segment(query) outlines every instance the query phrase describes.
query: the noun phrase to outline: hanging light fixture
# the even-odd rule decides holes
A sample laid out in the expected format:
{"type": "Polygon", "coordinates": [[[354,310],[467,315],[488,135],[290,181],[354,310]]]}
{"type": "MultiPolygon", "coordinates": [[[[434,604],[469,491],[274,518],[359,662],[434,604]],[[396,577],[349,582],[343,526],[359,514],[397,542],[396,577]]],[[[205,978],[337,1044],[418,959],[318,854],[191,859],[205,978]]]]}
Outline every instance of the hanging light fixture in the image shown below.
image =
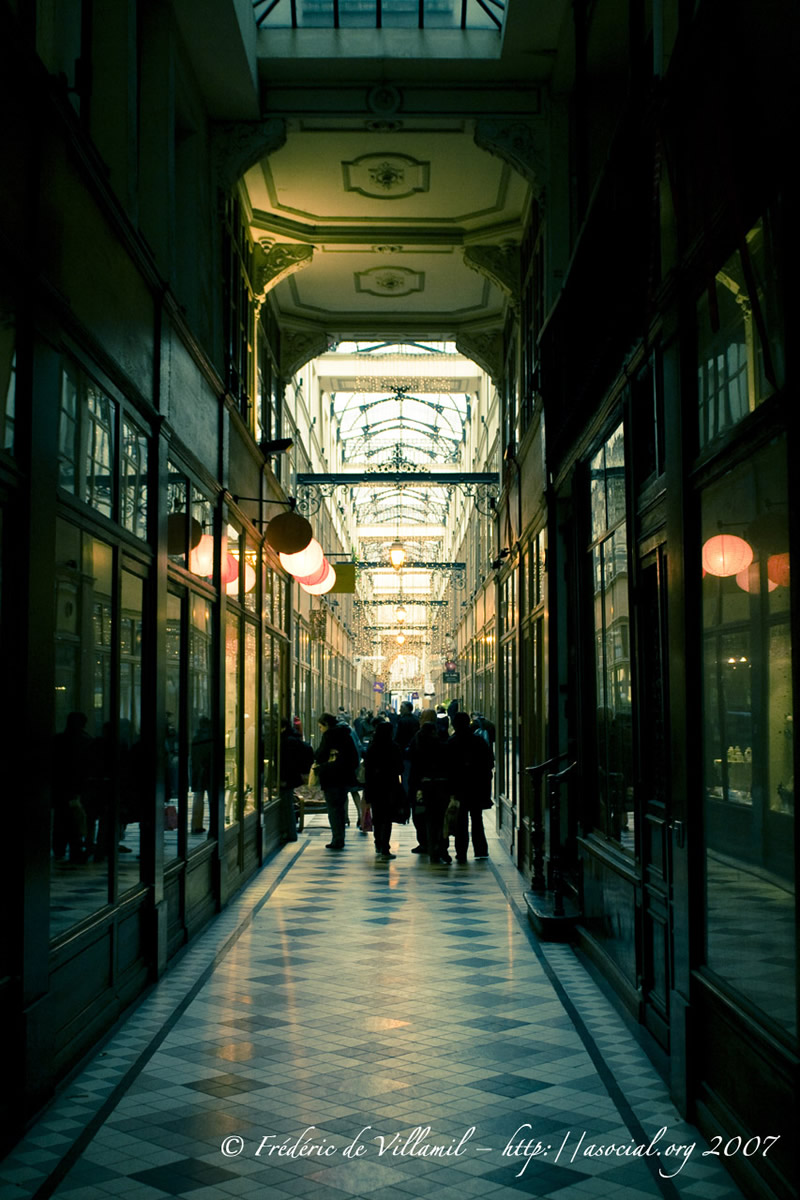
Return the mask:
{"type": "Polygon", "coordinates": [[[405,634],[401,633],[396,636],[396,641],[398,645],[403,645],[406,640],[405,634]]]}
{"type": "Polygon", "coordinates": [[[404,566],[406,561],[406,550],[400,541],[396,540],[390,548],[389,553],[390,562],[393,567],[398,570],[404,566]]]}
{"type": "Polygon", "coordinates": [[[702,565],[707,572],[718,577],[735,576],[749,567],[753,559],[753,550],[749,543],[736,535],[720,534],[708,539],[704,544],[702,554],[702,565]]]}
{"type": "Polygon", "coordinates": [[[202,525],[193,517],[184,512],[169,514],[167,521],[167,552],[169,556],[176,557],[185,553],[187,537],[190,551],[196,548],[199,544],[203,535],[202,525]]]}
{"type": "Polygon", "coordinates": [[[313,537],[305,548],[295,554],[279,553],[280,562],[287,572],[299,578],[303,578],[318,572],[324,560],[324,553],[319,543],[313,537]]]}
{"type": "Polygon", "coordinates": [[[299,581],[302,589],[309,594],[314,595],[321,595],[327,593],[333,587],[336,580],[336,574],[335,570],[328,560],[325,559],[326,572],[322,579],[315,584],[305,584],[299,581]]]}
{"type": "Polygon", "coordinates": [[[397,622],[402,624],[406,619],[407,615],[407,611],[402,603],[397,607],[395,615],[397,622]]]}
{"type": "Polygon", "coordinates": [[[212,575],[213,571],[214,547],[214,539],[212,534],[203,534],[196,548],[190,550],[189,563],[189,568],[192,573],[201,577],[207,577],[212,575]]]}
{"type": "Polygon", "coordinates": [[[304,550],[311,542],[313,537],[312,528],[307,519],[295,511],[291,510],[281,513],[270,520],[265,529],[265,538],[273,548],[280,553],[288,555],[294,555],[304,550]]]}
{"type": "Polygon", "coordinates": [[[789,587],[790,583],[790,556],[788,552],[770,555],[767,561],[767,574],[769,579],[777,586],[789,587]]]}
{"type": "MultiPolygon", "coordinates": [[[[749,593],[758,594],[761,589],[760,571],[758,562],[754,562],[736,574],[736,583],[744,592],[749,593]]],[[[767,580],[767,588],[768,592],[774,591],[779,584],[768,577],[767,580]]]]}

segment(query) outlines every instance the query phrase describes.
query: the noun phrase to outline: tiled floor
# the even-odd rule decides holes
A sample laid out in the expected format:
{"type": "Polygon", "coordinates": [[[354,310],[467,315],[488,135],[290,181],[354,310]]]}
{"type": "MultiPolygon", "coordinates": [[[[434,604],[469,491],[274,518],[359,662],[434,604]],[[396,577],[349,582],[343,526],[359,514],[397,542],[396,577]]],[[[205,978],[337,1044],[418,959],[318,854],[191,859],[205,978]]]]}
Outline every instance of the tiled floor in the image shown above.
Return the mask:
{"type": "Polygon", "coordinates": [[[680,1120],[647,1057],[567,946],[538,946],[521,911],[521,878],[494,840],[491,861],[433,867],[411,854],[412,829],[395,830],[396,861],[379,864],[369,839],[350,829],[344,853],[326,852],[327,826],[314,816],[299,841],[284,848],[193,945],[0,1167],[0,1199],[55,1196],[79,1200],[247,1197],[386,1200],[547,1197],[574,1198],[696,1197],[731,1200],[740,1195],[693,1128],[680,1120]],[[665,1156],[667,1145],[693,1145],[690,1155],[665,1156]]]}

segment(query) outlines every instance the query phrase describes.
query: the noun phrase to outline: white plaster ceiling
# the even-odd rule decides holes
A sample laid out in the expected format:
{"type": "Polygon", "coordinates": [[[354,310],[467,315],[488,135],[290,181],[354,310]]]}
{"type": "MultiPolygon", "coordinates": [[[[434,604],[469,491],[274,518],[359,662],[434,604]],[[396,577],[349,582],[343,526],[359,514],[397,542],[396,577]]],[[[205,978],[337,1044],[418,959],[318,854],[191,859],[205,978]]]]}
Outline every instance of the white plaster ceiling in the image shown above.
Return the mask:
{"type": "Polygon", "coordinates": [[[465,245],[495,246],[510,242],[518,244],[530,198],[530,185],[507,163],[475,145],[472,121],[416,121],[414,130],[390,132],[339,127],[334,119],[326,129],[317,117],[310,126],[304,121],[290,121],[285,145],[247,171],[245,183],[251,211],[251,232],[256,241],[266,245],[287,243],[314,247],[312,262],[275,285],[272,300],[283,322],[327,331],[401,332],[410,328],[446,333],[466,327],[498,326],[503,318],[505,296],[491,279],[468,266],[464,258],[465,245]]]}

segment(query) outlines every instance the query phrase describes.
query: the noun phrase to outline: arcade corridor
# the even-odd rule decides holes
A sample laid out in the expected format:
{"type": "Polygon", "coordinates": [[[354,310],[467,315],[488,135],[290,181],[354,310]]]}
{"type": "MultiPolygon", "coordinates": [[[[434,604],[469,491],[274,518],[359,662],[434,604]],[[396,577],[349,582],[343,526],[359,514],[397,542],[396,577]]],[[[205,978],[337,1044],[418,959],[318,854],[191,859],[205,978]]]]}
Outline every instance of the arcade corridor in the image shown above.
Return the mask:
{"type": "MultiPolygon", "coordinates": [[[[800,837],[795,809],[800,594],[790,564],[800,552],[800,311],[798,6],[795,0],[0,0],[0,649],[7,714],[0,726],[5,862],[0,878],[0,1024],[5,1044],[0,1129],[6,1195],[205,1194],[329,1195],[605,1194],[726,1197],[733,1182],[749,1200],[794,1200],[798,1192],[800,837]],[[320,807],[294,843],[299,731],[318,754],[324,728],[352,722],[358,748],[339,730],[346,758],[367,747],[377,709],[411,740],[420,720],[449,738],[465,714],[495,751],[480,788],[450,772],[490,830],[490,857],[438,870],[410,855],[411,827],[398,830],[399,857],[379,866],[353,828],[342,861],[327,861],[320,807]],[[676,1142],[717,1139],[728,1175],[698,1151],[671,1182],[637,1159],[533,1162],[518,1181],[500,1149],[532,1113],[549,1145],[575,1131],[635,1143],[664,1126],[676,1142]],[[419,1154],[341,1158],[342,1140],[377,1122],[392,1134],[421,1123],[449,1138],[476,1124],[466,1152],[442,1166],[419,1154]],[[321,1125],[336,1153],[317,1162],[220,1153],[241,1118],[244,1139],[321,1125]]],[[[433,774],[402,803],[446,799],[433,774]]]]}
{"type": "Polygon", "coordinates": [[[120,1026],[0,1167],[0,1200],[40,1197],[223,1200],[227,1197],[399,1200],[435,1195],[442,1200],[518,1200],[522,1197],[737,1200],[741,1195],[695,1128],[681,1120],[638,1040],[569,947],[537,943],[517,899],[517,875],[493,837],[490,861],[437,869],[411,854],[411,829],[395,828],[395,862],[376,863],[371,840],[353,835],[343,856],[325,855],[323,818],[314,817],[299,841],[286,845],[120,1026]],[[652,1148],[650,1157],[588,1156],[591,1147],[652,1148]],[[333,1149],[328,1156],[277,1155],[299,1144],[333,1149]],[[426,1157],[423,1146],[459,1149],[458,1156],[426,1157]],[[344,1153],[360,1133],[364,1155],[344,1153]],[[666,1146],[685,1147],[669,1158],[666,1146]]]}

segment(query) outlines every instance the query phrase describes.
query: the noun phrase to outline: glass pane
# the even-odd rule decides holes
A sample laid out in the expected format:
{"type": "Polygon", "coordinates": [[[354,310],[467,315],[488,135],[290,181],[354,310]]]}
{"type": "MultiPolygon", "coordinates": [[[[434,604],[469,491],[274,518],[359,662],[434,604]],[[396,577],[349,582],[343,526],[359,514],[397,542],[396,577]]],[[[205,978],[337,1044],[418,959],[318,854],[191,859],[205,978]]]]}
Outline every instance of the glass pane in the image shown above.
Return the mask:
{"type": "Polygon", "coordinates": [[[214,534],[212,505],[205,495],[192,485],[192,522],[190,532],[191,543],[189,557],[189,569],[193,574],[210,580],[213,575],[214,563],[214,534]]]}
{"type": "Polygon", "coordinates": [[[258,747],[257,668],[257,629],[249,622],[245,624],[244,653],[244,812],[254,811],[256,807],[256,790],[258,774],[257,752],[258,747]]]}
{"type": "Polygon", "coordinates": [[[189,710],[191,749],[191,781],[192,799],[188,833],[189,852],[200,845],[211,832],[211,797],[214,741],[211,719],[212,656],[212,609],[208,602],[196,596],[190,596],[189,701],[189,710]]]}
{"type": "Polygon", "coordinates": [[[763,402],[783,380],[783,355],[775,255],[771,220],[767,217],[752,228],[746,238],[747,270],[740,249],[735,251],[716,275],[712,291],[702,294],[697,305],[699,439],[701,448],[736,424],[763,402]],[[756,317],[756,306],[767,332],[767,346],[762,343],[756,317]]]}
{"type": "Polygon", "coordinates": [[[613,528],[616,523],[625,517],[625,464],[623,428],[621,424],[607,441],[605,448],[605,461],[608,528],[613,528]]]}
{"type": "Polygon", "coordinates": [[[239,790],[239,618],[234,613],[228,612],[225,629],[226,636],[225,657],[225,749],[224,772],[225,806],[225,822],[227,826],[239,819],[238,798],[239,790]]]}
{"type": "Polygon", "coordinates": [[[141,675],[142,653],[143,580],[124,570],[121,576],[120,636],[119,740],[120,836],[118,846],[118,892],[121,893],[139,883],[140,830],[148,795],[141,742],[141,675]]]}
{"type": "Polygon", "coordinates": [[[188,481],[174,464],[168,463],[167,502],[168,514],[168,557],[175,563],[186,566],[191,532],[191,527],[188,517],[188,481]]]}
{"type": "Polygon", "coordinates": [[[247,610],[253,613],[257,613],[258,595],[257,581],[258,571],[258,549],[252,541],[243,539],[244,556],[243,563],[243,579],[244,603],[247,610]]]}
{"type": "Polygon", "coordinates": [[[702,496],[704,669],[703,712],[703,759],[708,906],[707,957],[708,965],[777,1021],[795,1030],[794,803],[793,725],[786,447],[781,437],[707,489],[702,496]]]}
{"type": "Polygon", "coordinates": [[[58,486],[76,495],[78,398],[78,385],[77,374],[71,365],[66,365],[62,373],[58,437],[59,447],[58,486]]]}
{"type": "Polygon", "coordinates": [[[51,766],[52,835],[50,933],[53,938],[108,904],[107,857],[112,843],[115,749],[111,727],[111,636],[113,555],[111,547],[82,534],[76,527],[59,520],[56,527],[55,616],[55,730],[51,766]]]}
{"type": "Polygon", "coordinates": [[[280,727],[279,715],[272,697],[277,701],[280,694],[279,679],[276,673],[278,665],[277,657],[273,658],[274,639],[268,633],[263,637],[262,691],[264,756],[263,769],[263,800],[265,804],[273,797],[277,795],[278,784],[277,771],[277,750],[280,727]]]}
{"type": "Polygon", "coordinates": [[[16,350],[16,326],[11,299],[5,295],[0,295],[0,420],[2,424],[2,436],[0,440],[0,448],[14,452],[15,416],[16,350]]]}
{"type": "Polygon", "coordinates": [[[166,718],[165,739],[165,770],[163,831],[165,863],[178,858],[178,844],[180,781],[181,776],[179,726],[182,710],[181,685],[182,672],[181,651],[181,628],[182,604],[179,596],[169,592],[167,596],[166,661],[165,684],[165,714],[166,718]]]}
{"type": "Polygon", "coordinates": [[[590,461],[590,498],[591,520],[591,541],[595,541],[608,527],[606,508],[605,475],[605,452],[602,448],[590,461]]]}
{"type": "Polygon", "coordinates": [[[80,498],[110,519],[114,515],[115,425],[115,403],[90,383],[86,389],[86,397],[81,416],[85,423],[85,473],[80,498]]]}
{"type": "Polygon", "coordinates": [[[147,540],[147,478],[148,444],[146,435],[132,422],[124,417],[122,425],[121,466],[121,512],[120,517],[122,525],[137,537],[147,540]]]}

